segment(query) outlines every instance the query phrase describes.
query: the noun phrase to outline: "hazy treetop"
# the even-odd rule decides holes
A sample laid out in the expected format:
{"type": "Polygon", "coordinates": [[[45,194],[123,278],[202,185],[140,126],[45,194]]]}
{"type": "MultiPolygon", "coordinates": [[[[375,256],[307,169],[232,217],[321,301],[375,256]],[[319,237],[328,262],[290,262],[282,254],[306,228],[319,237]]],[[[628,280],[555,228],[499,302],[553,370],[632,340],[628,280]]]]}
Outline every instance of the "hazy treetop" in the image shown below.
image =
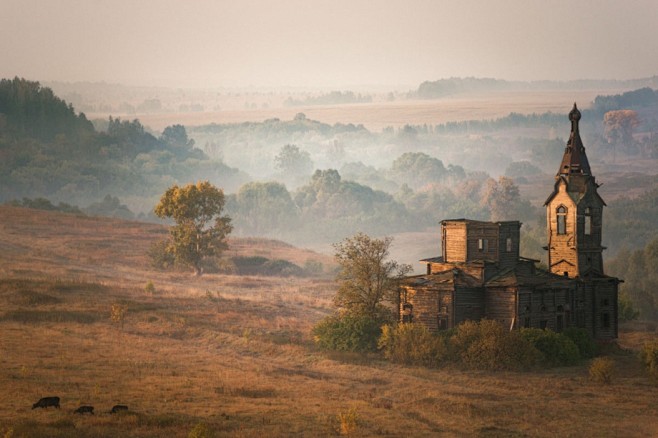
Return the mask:
{"type": "Polygon", "coordinates": [[[177,0],[116,0],[109,2],[78,0],[2,0],[0,19],[0,77],[11,78],[17,76],[43,81],[100,81],[138,85],[205,88],[224,87],[354,87],[369,85],[411,88],[426,80],[469,76],[521,80],[626,79],[652,76],[658,73],[658,7],[655,0],[619,1],[528,0],[476,1],[395,0],[376,2],[365,0],[239,0],[182,2],[177,0]]]}

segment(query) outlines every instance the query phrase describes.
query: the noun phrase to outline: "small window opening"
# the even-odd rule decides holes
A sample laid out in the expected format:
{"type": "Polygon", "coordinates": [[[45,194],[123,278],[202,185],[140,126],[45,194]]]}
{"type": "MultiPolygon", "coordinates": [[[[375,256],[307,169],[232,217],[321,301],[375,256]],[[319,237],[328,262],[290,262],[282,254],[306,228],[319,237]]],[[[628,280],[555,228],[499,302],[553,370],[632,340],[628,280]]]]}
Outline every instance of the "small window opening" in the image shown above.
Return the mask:
{"type": "Polygon", "coordinates": [[[488,250],[488,240],[486,239],[478,239],[478,250],[482,252],[487,252],[488,250]]]}
{"type": "Polygon", "coordinates": [[[604,328],[610,328],[610,314],[608,313],[603,313],[602,316],[602,324],[604,328]]]}
{"type": "Polygon", "coordinates": [[[564,327],[564,319],[563,315],[557,315],[556,320],[556,332],[562,332],[564,327]]]}
{"type": "Polygon", "coordinates": [[[509,236],[506,240],[506,251],[509,252],[507,253],[512,252],[512,238],[510,237],[509,236]]]}
{"type": "Polygon", "coordinates": [[[540,329],[545,330],[547,327],[547,320],[541,320],[540,323],[540,329]]]}
{"type": "Polygon", "coordinates": [[[566,234],[566,209],[564,206],[560,206],[557,210],[557,233],[558,235],[562,235],[566,234]]]}
{"type": "Polygon", "coordinates": [[[584,228],[585,235],[591,235],[592,219],[591,214],[591,210],[589,207],[585,209],[585,230],[584,228]]]}

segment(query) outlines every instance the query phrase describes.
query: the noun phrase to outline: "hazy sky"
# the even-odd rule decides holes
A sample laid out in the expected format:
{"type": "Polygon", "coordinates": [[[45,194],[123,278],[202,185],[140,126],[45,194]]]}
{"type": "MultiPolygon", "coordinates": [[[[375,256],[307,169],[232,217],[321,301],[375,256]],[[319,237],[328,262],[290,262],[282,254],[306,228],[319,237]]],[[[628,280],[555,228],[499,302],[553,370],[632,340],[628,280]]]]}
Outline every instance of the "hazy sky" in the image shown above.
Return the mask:
{"type": "Polygon", "coordinates": [[[362,85],[415,86],[423,81],[457,76],[491,77],[512,80],[628,79],[658,75],[658,1],[514,0],[451,1],[433,0],[268,0],[205,0],[0,0],[0,77],[8,78],[16,76],[43,81],[100,81],[129,84],[186,87],[301,86],[345,87],[362,85]]]}

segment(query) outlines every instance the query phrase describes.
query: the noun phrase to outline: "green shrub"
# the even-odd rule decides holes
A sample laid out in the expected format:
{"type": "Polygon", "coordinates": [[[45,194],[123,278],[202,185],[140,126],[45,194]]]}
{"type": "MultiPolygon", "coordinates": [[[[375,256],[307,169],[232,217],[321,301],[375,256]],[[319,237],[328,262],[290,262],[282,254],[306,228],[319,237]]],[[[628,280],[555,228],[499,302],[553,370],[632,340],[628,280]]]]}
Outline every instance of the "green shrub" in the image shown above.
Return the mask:
{"type": "Polygon", "coordinates": [[[304,271],[309,275],[318,275],[323,273],[324,267],[322,262],[315,260],[309,259],[305,261],[304,267],[304,271]]]}
{"type": "Polygon", "coordinates": [[[453,358],[460,361],[468,368],[484,370],[519,370],[528,369],[535,366],[541,355],[519,332],[507,330],[502,324],[492,320],[483,320],[479,322],[467,321],[458,326],[456,333],[449,339],[453,358]]]}
{"type": "Polygon", "coordinates": [[[324,319],[315,326],[312,331],[316,344],[321,348],[327,350],[350,351],[376,351],[377,347],[377,341],[381,334],[381,326],[383,322],[367,316],[362,316],[347,314],[335,314],[324,319]]]}
{"type": "Polygon", "coordinates": [[[651,377],[658,380],[658,341],[655,340],[650,342],[645,343],[639,355],[642,362],[651,377]]]}
{"type": "Polygon", "coordinates": [[[610,384],[614,375],[615,371],[615,363],[611,358],[607,357],[596,357],[592,362],[589,368],[589,374],[591,379],[596,382],[606,384],[610,384]]]}
{"type": "Polygon", "coordinates": [[[448,350],[445,337],[433,334],[422,324],[410,324],[401,324],[394,326],[386,325],[382,327],[382,334],[379,339],[378,345],[386,358],[394,362],[415,365],[430,366],[428,367],[436,366],[448,359],[448,350]]]}
{"type": "Polygon", "coordinates": [[[556,333],[550,330],[543,330],[535,328],[523,328],[520,333],[527,340],[538,350],[543,354],[543,358],[542,362],[548,367],[576,365],[581,358],[578,346],[570,338],[563,334],[556,333]]]}
{"type": "Polygon", "coordinates": [[[206,424],[202,422],[199,422],[191,429],[188,435],[188,438],[210,438],[212,435],[210,430],[206,424]]]}
{"type": "Polygon", "coordinates": [[[597,353],[597,346],[589,332],[589,331],[583,328],[569,327],[562,333],[576,344],[579,352],[580,358],[585,359],[594,357],[597,353]]]}
{"type": "Polygon", "coordinates": [[[152,281],[150,279],[146,284],[144,290],[146,293],[152,295],[156,293],[156,290],[154,285],[152,281]]]}

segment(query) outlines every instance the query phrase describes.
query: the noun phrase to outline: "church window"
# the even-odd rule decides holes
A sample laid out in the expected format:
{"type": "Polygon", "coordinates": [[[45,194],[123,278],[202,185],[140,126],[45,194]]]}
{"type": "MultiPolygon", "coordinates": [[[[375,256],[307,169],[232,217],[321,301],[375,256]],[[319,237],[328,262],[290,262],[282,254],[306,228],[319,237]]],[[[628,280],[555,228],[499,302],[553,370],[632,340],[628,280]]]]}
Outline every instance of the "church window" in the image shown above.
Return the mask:
{"type": "Polygon", "coordinates": [[[592,217],[591,210],[588,206],[585,210],[585,230],[584,228],[585,235],[591,235],[592,221],[592,217]]]}
{"type": "Polygon", "coordinates": [[[562,235],[566,234],[566,214],[567,210],[564,206],[560,206],[557,210],[557,234],[562,235]]]}

